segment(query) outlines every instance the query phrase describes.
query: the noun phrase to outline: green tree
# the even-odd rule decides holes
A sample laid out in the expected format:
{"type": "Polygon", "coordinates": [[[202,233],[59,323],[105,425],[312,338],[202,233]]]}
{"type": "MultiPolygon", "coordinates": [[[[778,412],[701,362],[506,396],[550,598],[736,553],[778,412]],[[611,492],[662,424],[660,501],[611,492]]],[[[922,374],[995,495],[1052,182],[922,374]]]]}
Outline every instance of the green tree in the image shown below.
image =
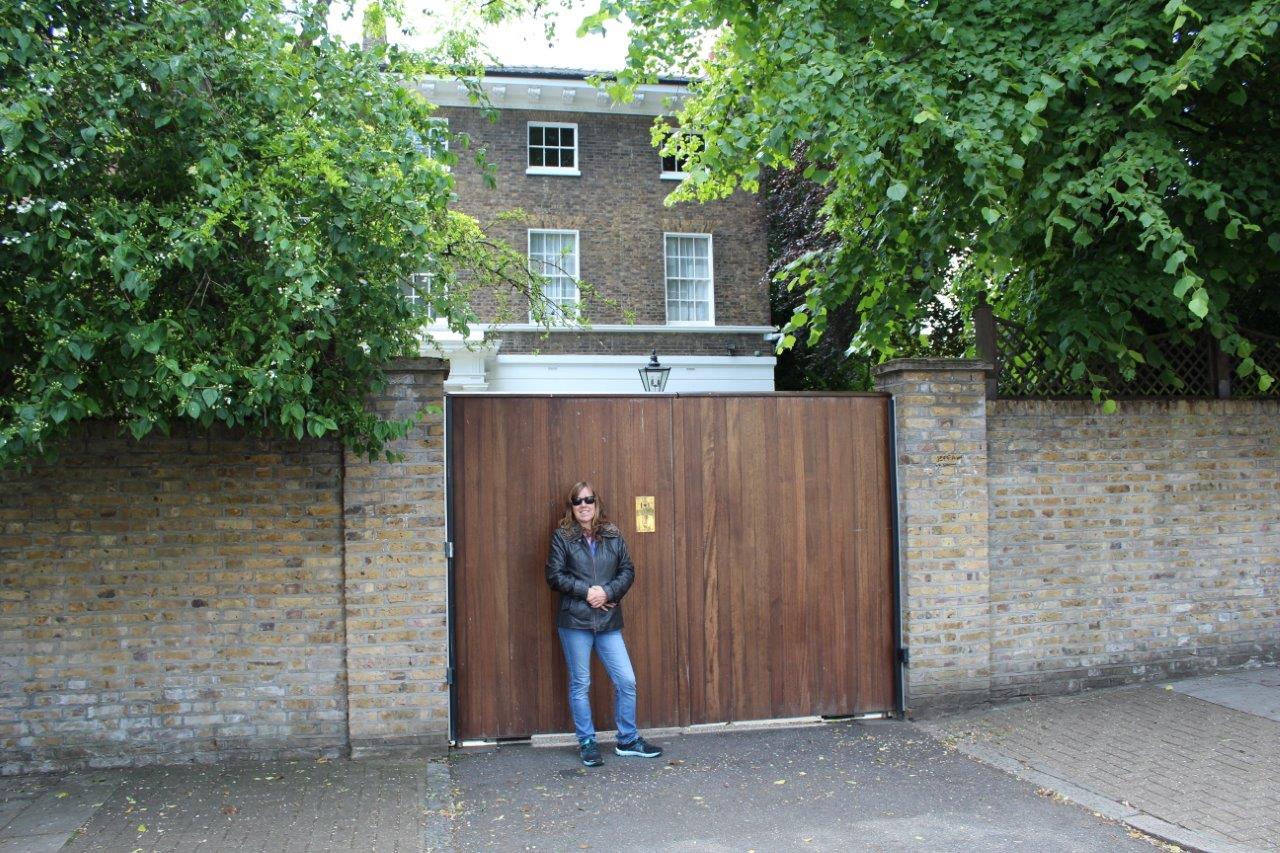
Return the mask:
{"type": "Polygon", "coordinates": [[[117,422],[137,437],[184,421],[315,436],[338,434],[354,450],[373,455],[411,423],[383,420],[365,409],[365,397],[384,382],[383,364],[416,348],[417,306],[424,303],[457,328],[467,323],[466,289],[439,287],[450,279],[521,281],[523,259],[486,240],[472,220],[447,210],[453,183],[431,106],[402,82],[421,72],[457,70],[471,45],[444,41],[436,61],[382,46],[368,52],[331,38],[324,27],[327,4],[276,0],[21,0],[0,9],[0,247],[0,465],[47,453],[76,421],[94,417],[117,422]],[[424,268],[435,272],[426,300],[408,300],[400,283],[424,268]]]}
{"type": "MultiPolygon", "coordinates": [[[[774,324],[784,327],[798,311],[806,308],[806,293],[787,286],[787,273],[798,258],[832,249],[838,242],[838,236],[821,213],[830,189],[805,176],[809,165],[803,144],[794,151],[795,165],[785,170],[767,170],[762,180],[763,201],[768,220],[771,317],[774,324]]],[[[814,341],[803,335],[779,352],[775,378],[779,390],[867,391],[873,388],[871,369],[875,362],[874,354],[849,351],[848,346],[862,322],[857,309],[862,295],[855,290],[847,299],[827,310],[824,333],[814,341]]],[[[901,355],[962,356],[972,335],[955,303],[937,298],[926,302],[917,323],[903,327],[893,343],[894,352],[901,355]]]]}
{"type": "Polygon", "coordinates": [[[1245,327],[1275,329],[1280,314],[1280,143],[1276,51],[1280,4],[1272,0],[1103,0],[1070,4],[1045,0],[880,0],[789,0],[768,4],[731,0],[606,0],[586,28],[623,14],[634,22],[626,70],[615,85],[620,90],[679,65],[704,75],[678,119],[701,135],[672,136],[668,147],[686,146],[692,176],[673,195],[674,200],[717,198],[738,187],[757,188],[764,170],[792,168],[797,143],[809,147],[805,174],[828,190],[820,215],[835,240],[798,256],[780,274],[804,298],[784,328],[783,346],[821,337],[835,308],[854,302],[861,322],[849,341],[852,350],[887,357],[924,326],[929,306],[940,298],[964,311],[985,291],[1001,316],[1020,321],[1042,336],[1073,370],[1105,394],[1104,364],[1130,377],[1141,362],[1160,358],[1148,340],[1151,333],[1209,331],[1264,391],[1273,378],[1255,365],[1245,327]]]}

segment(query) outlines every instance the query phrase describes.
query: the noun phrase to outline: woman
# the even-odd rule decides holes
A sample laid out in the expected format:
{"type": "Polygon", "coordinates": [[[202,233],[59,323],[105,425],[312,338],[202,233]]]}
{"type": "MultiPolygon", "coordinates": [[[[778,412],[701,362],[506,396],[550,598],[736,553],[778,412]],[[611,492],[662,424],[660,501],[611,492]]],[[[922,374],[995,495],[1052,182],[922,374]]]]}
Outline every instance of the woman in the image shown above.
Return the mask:
{"type": "Polygon", "coordinates": [[[634,672],[622,636],[623,619],[620,601],[634,582],[634,567],[619,529],[606,518],[601,500],[590,482],[577,482],[568,492],[565,514],[552,534],[545,575],[549,586],[560,594],[557,612],[558,631],[569,672],[569,702],[583,764],[592,768],[603,763],[596,741],[589,696],[591,651],[594,647],[614,685],[617,735],[616,755],[651,758],[662,755],[662,748],[645,742],[636,730],[636,688],[634,672]]]}

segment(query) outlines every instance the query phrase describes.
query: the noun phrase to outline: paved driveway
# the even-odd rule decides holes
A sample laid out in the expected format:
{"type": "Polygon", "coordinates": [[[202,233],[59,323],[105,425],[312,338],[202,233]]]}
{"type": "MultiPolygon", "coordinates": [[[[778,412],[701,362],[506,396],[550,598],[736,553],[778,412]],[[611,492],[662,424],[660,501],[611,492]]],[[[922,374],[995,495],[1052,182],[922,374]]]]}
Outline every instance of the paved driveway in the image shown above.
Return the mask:
{"type": "Polygon", "coordinates": [[[605,767],[589,770],[578,765],[575,749],[509,745],[455,755],[452,770],[457,801],[452,840],[457,850],[762,851],[962,851],[987,850],[1081,851],[1152,850],[1150,843],[1130,835],[1126,828],[1037,792],[1036,788],[949,750],[911,723],[841,723],[809,728],[691,735],[666,740],[667,754],[657,760],[622,759],[607,751],[605,767]]]}

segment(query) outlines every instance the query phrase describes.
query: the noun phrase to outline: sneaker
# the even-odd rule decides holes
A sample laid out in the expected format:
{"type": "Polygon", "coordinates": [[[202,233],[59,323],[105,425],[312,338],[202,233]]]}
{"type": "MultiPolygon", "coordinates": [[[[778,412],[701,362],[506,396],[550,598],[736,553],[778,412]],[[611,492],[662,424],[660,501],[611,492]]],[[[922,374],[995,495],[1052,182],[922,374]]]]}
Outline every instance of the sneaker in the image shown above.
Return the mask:
{"type": "Polygon", "coordinates": [[[662,755],[663,751],[661,747],[648,743],[642,737],[638,737],[629,744],[616,744],[615,753],[620,756],[652,758],[662,755]]]}
{"type": "Polygon", "coordinates": [[[580,742],[580,757],[582,762],[585,766],[592,767],[602,766],[603,762],[602,756],[594,739],[589,738],[580,742]]]}

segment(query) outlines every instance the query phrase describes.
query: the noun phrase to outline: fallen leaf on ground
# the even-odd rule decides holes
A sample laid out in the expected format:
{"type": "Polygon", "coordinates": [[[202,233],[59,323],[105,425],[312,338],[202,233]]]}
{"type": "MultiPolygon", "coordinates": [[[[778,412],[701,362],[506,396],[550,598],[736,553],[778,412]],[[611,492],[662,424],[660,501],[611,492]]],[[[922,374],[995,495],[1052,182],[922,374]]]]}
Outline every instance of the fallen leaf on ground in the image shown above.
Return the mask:
{"type": "Polygon", "coordinates": [[[224,805],[222,808],[222,813],[226,815],[232,815],[237,814],[239,810],[237,806],[233,805],[224,805]]]}

